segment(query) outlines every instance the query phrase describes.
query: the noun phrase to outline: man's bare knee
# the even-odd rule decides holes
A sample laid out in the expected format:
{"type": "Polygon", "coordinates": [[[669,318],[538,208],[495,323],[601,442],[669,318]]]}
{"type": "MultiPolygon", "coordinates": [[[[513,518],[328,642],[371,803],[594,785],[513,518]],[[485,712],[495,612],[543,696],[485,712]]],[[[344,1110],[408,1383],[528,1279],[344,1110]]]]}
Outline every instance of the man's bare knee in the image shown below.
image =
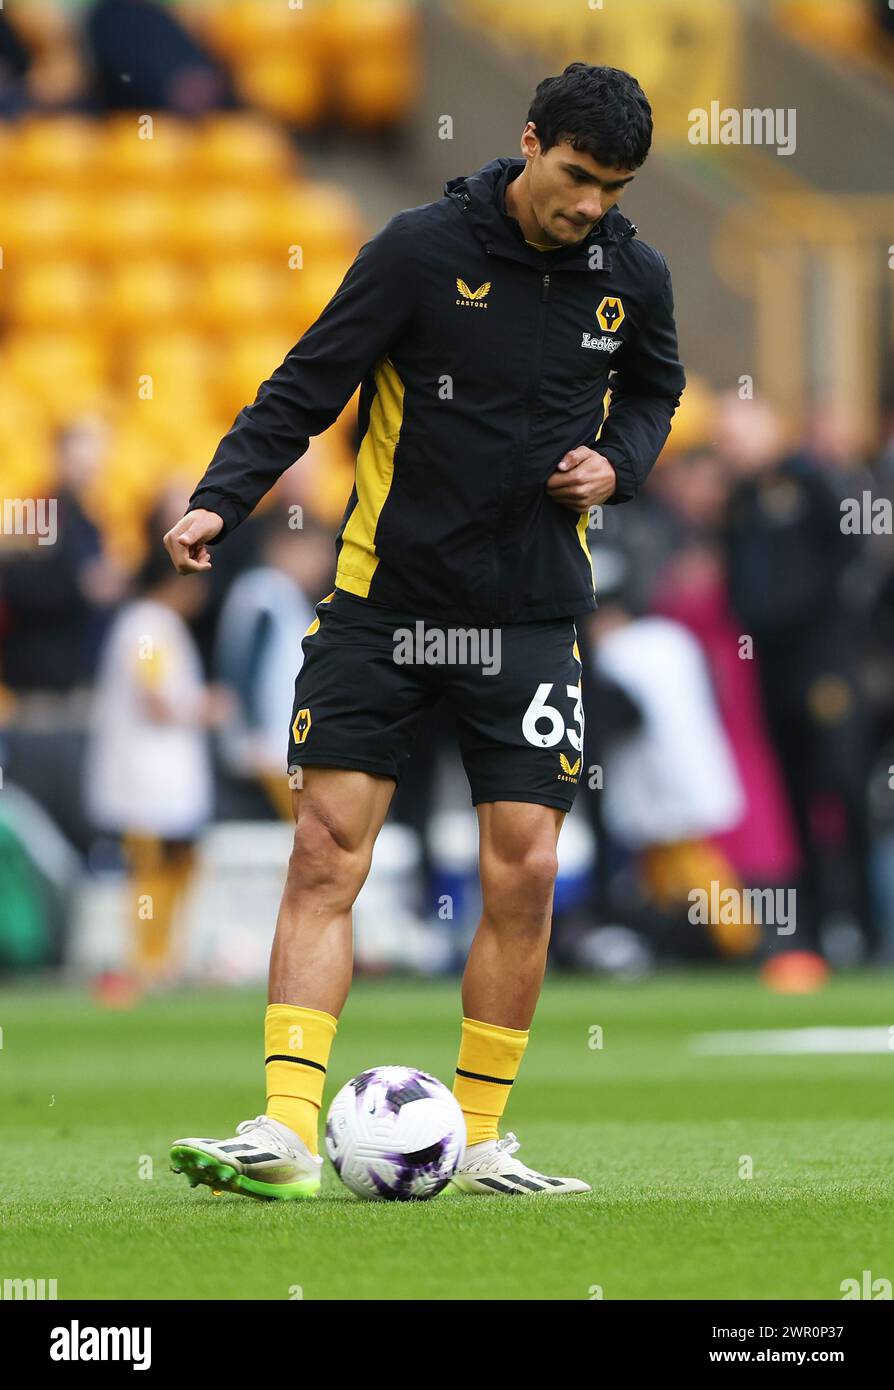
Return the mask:
{"type": "Polygon", "coordinates": [[[304,806],[297,821],[288,870],[287,891],[322,891],[330,901],[337,898],[346,906],[352,905],[368,873],[371,859],[371,850],[365,839],[356,837],[333,815],[322,808],[304,806]]]}
{"type": "Polygon", "coordinates": [[[558,869],[558,862],[554,846],[541,843],[529,847],[522,853],[507,855],[492,854],[482,866],[482,888],[485,910],[499,917],[513,919],[519,926],[536,925],[548,915],[558,869]]]}

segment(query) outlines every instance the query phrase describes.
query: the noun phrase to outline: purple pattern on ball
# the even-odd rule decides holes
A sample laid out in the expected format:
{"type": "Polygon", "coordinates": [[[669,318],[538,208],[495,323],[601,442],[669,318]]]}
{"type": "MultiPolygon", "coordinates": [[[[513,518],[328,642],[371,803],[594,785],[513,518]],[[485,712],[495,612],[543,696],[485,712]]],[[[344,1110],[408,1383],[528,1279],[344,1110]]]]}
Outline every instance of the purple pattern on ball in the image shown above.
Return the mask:
{"type": "Polygon", "coordinates": [[[336,1150],[335,1156],[331,1159],[336,1172],[340,1177],[343,1163],[343,1157],[336,1141],[333,1127],[331,1121],[327,1119],[325,1133],[327,1139],[331,1141],[336,1150]]]}
{"type": "Polygon", "coordinates": [[[394,1113],[398,1113],[404,1104],[414,1101],[427,1098],[430,1092],[423,1085],[417,1073],[414,1076],[402,1082],[390,1084],[387,1089],[384,1102],[385,1106],[394,1113]]]}
{"type": "Polygon", "coordinates": [[[407,1154],[393,1153],[384,1155],[396,1170],[396,1182],[390,1186],[373,1171],[372,1178],[379,1193],[391,1200],[425,1200],[435,1195],[445,1187],[453,1170],[451,1165],[447,1176],[442,1176],[445,1158],[449,1151],[453,1137],[451,1133],[422,1150],[407,1154]],[[414,1192],[417,1179],[427,1177],[434,1180],[424,1192],[414,1192]]]}

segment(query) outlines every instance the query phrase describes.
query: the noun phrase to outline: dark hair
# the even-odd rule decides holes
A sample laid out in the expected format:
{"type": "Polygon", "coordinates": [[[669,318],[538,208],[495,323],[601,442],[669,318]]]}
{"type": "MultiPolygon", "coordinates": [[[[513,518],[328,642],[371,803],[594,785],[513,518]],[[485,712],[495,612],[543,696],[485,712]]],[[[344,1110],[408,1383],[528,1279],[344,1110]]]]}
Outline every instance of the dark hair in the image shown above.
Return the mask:
{"type": "Polygon", "coordinates": [[[527,119],[535,125],[541,148],[544,152],[566,137],[575,149],[587,154],[599,163],[612,168],[638,168],[646,160],[652,140],[652,114],[650,105],[637,80],[624,70],[575,62],[568,65],[560,76],[548,77],[539,83],[527,119]]]}

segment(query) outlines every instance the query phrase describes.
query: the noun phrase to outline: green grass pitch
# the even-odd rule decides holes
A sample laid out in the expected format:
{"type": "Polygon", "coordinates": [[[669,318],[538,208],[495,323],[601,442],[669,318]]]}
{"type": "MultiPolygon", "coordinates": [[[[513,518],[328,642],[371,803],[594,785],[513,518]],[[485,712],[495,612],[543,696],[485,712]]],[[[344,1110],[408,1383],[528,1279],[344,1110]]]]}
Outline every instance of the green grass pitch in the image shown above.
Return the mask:
{"type": "MultiPolygon", "coordinates": [[[[690,1047],[693,1034],[720,1029],[889,1025],[893,977],[867,973],[839,977],[815,997],[774,997],[747,972],[677,973],[629,986],[557,977],[549,979],[505,1127],[517,1131],[532,1166],[586,1177],[593,1194],[559,1199],[462,1197],[451,1190],[424,1204],[363,1203],[351,1197],[327,1163],[322,1196],[315,1201],[273,1204],[193,1189],[168,1170],[167,1146],[182,1134],[224,1134],[262,1109],[262,992],[183,992],[122,1012],[103,1011],[74,990],[22,987],[0,990],[0,1133],[0,1278],[56,1278],[60,1299],[466,1299],[587,1300],[597,1286],[605,1299],[840,1299],[843,1279],[894,1278],[894,1055],[698,1056],[690,1047]],[[602,1048],[590,1047],[592,1025],[602,1028],[602,1048]],[[752,1158],[753,1178],[740,1177],[744,1155],[752,1158]]],[[[391,980],[355,985],[336,1041],[324,1105],[344,1081],[369,1065],[396,1063],[423,1067],[449,1081],[455,1064],[459,1015],[458,985],[391,980]]]]}

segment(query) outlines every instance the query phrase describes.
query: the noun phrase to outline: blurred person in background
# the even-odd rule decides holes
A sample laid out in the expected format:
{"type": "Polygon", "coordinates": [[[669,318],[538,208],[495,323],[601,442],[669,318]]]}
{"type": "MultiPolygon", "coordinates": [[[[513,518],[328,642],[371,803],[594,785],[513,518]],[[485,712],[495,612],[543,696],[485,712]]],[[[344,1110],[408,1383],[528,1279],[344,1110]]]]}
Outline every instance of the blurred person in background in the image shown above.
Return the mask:
{"type": "Polygon", "coordinates": [[[861,501],[861,491],[867,490],[875,507],[884,503],[890,508],[877,533],[866,537],[858,581],[868,615],[869,638],[864,656],[863,681],[872,728],[872,765],[869,794],[871,825],[870,857],[874,915],[878,925],[880,959],[894,962],[894,787],[892,769],[894,765],[894,539],[889,518],[894,514],[894,387],[889,385],[883,398],[881,441],[872,475],[854,485],[850,495],[861,501]]]}
{"type": "Polygon", "coordinates": [[[87,18],[86,34],[94,75],[94,94],[103,109],[168,110],[187,117],[236,105],[231,79],[216,59],[166,6],[151,0],[97,0],[87,18]]]}
{"type": "MultiPolygon", "coordinates": [[[[213,771],[207,731],[230,716],[232,705],[226,692],[207,685],[189,625],[206,599],[204,583],[190,583],[173,573],[164,552],[151,544],[134,584],[134,597],[121,609],[106,639],[96,685],[92,728],[85,764],[87,808],[96,830],[121,837],[130,872],[128,899],[133,935],[132,976],[137,989],[157,987],[174,981],[177,971],[173,935],[176,911],[183,899],[193,867],[195,841],[213,816],[213,771]]],[[[153,538],[181,514],[183,493],[172,488],[149,518],[146,532],[153,538]]]]}
{"type": "Polygon", "coordinates": [[[867,0],[867,4],[871,9],[874,18],[884,34],[891,42],[891,47],[888,55],[894,54],[894,11],[889,0],[867,0]]]}
{"type": "Polygon", "coordinates": [[[850,601],[846,575],[859,556],[860,538],[842,533],[839,491],[808,453],[786,449],[779,421],[768,403],[742,400],[732,391],[719,401],[716,435],[717,452],[731,482],[725,536],[731,603],[745,635],[753,639],[765,712],[798,829],[803,868],[796,948],[818,951],[824,927],[842,942],[862,932],[864,947],[873,941],[868,895],[866,786],[869,754],[867,717],[858,685],[859,664],[866,637],[865,619],[850,601]]]}
{"type": "MultiPolygon", "coordinates": [[[[679,545],[657,578],[651,610],[682,625],[697,639],[707,662],[718,710],[744,792],[743,814],[736,823],[710,837],[749,887],[779,888],[793,884],[799,869],[798,838],[779,763],[765,720],[757,656],[742,655],[740,625],[730,604],[729,587],[720,540],[730,482],[711,451],[705,447],[670,461],[659,471],[654,494],[674,519],[679,545]]],[[[764,945],[772,951],[779,939],[768,927],[764,945]]]]}
{"type": "Polygon", "coordinates": [[[16,693],[42,691],[67,692],[88,684],[95,672],[100,644],[114,608],[125,592],[126,575],[109,556],[91,509],[92,489],[105,460],[108,446],[108,427],[97,417],[85,417],[62,428],[56,437],[55,464],[56,539],[53,544],[20,546],[0,568],[0,598],[5,612],[2,669],[4,683],[16,693]]]}
{"type": "Polygon", "coordinates": [[[292,820],[291,791],[281,775],[285,738],[291,720],[296,664],[300,667],[302,639],[315,622],[314,607],[333,579],[332,537],[326,528],[305,513],[300,528],[292,530],[283,518],[268,523],[260,564],[243,572],[232,584],[220,614],[215,661],[216,679],[232,691],[237,705],[236,717],[221,730],[224,759],[233,775],[259,780],[276,814],[292,820]]]}
{"type": "MultiPolygon", "coordinates": [[[[709,895],[712,880],[722,889],[739,889],[742,881],[728,857],[716,846],[715,837],[737,825],[744,811],[744,794],[733,754],[718,711],[708,669],[696,640],[678,622],[659,616],[634,617],[617,596],[605,601],[587,621],[597,672],[625,694],[640,714],[636,726],[618,737],[605,751],[603,805],[606,829],[614,841],[639,858],[645,894],[660,918],[668,918],[675,926],[681,954],[709,954],[701,926],[688,918],[691,891],[702,887],[709,895]]],[[[754,925],[744,922],[711,922],[707,924],[713,948],[728,956],[752,952],[760,936],[754,925]]]]}
{"type": "Polygon", "coordinates": [[[10,14],[0,13],[0,117],[15,118],[26,112],[48,113],[79,108],[83,105],[87,88],[87,76],[79,41],[79,29],[71,14],[73,7],[79,16],[85,0],[73,0],[70,4],[11,4],[6,7],[10,14]]]}
{"type": "Polygon", "coordinates": [[[31,64],[31,57],[27,48],[5,14],[0,13],[0,117],[17,117],[29,104],[27,77],[31,64]]]}

